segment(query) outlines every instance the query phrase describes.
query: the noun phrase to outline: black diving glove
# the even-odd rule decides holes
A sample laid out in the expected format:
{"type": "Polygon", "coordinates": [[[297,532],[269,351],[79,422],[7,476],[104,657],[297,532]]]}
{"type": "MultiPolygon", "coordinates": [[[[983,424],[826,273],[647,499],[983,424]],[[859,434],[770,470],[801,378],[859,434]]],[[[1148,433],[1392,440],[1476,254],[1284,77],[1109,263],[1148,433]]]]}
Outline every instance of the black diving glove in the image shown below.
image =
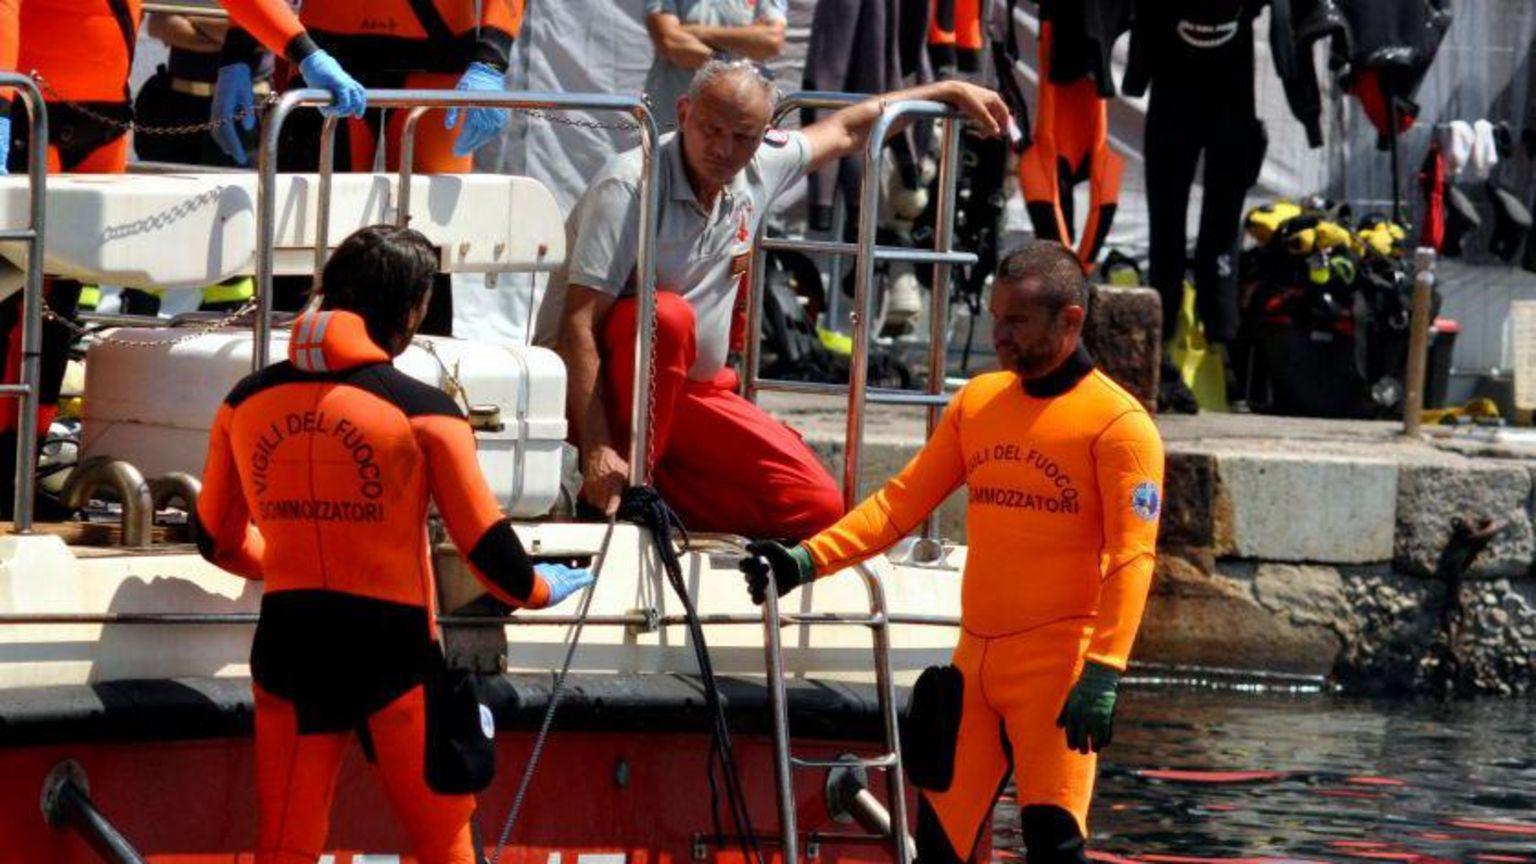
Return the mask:
{"type": "Polygon", "coordinates": [[[765,602],[769,573],[771,569],[778,596],[782,597],[799,586],[810,582],[815,578],[814,565],[810,551],[803,544],[789,547],[775,541],[753,541],[747,545],[748,556],[739,561],[738,567],[745,576],[749,592],[755,604],[760,605],[765,602]]]}
{"type": "Polygon", "coordinates": [[[1086,661],[1082,673],[1068,694],[1066,702],[1057,720],[1057,726],[1065,729],[1068,747],[1085,755],[1108,746],[1112,738],[1112,724],[1120,673],[1105,665],[1092,661],[1086,661]]]}

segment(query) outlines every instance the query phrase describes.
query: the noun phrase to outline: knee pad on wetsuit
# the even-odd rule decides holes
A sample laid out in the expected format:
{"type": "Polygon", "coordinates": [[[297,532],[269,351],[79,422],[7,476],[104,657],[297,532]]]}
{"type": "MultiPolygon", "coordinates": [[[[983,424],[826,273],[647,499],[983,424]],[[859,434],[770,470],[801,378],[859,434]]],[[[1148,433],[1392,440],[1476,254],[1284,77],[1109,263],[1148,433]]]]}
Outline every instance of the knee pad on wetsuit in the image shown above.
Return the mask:
{"type": "Polygon", "coordinates": [[[904,768],[910,781],[919,788],[937,792],[947,791],[953,781],[955,757],[963,704],[964,680],[961,671],[953,665],[927,667],[915,683],[900,725],[900,741],[904,768]]]}
{"type": "Polygon", "coordinates": [[[1073,815],[1064,809],[1054,805],[1027,805],[1021,809],[1021,825],[1028,864],[1081,864],[1086,861],[1086,842],[1073,815]]]}

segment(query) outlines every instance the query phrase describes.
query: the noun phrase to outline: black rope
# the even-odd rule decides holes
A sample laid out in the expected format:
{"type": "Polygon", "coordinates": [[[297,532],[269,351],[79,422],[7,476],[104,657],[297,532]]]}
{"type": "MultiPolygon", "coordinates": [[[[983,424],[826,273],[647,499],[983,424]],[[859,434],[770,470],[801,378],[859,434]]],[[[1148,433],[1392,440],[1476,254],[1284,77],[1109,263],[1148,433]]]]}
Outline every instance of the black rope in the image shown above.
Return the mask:
{"type": "Polygon", "coordinates": [[[743,785],[738,773],[728,722],[699,617],[687,590],[673,537],[674,530],[687,540],[686,528],[657,491],[650,486],[625,488],[621,500],[618,517],[648,529],[669,582],[683,607],[700,674],[706,706],[711,715],[712,741],[707,770],[711,799],[711,813],[716,836],[721,836],[718,813],[717,768],[723,782],[739,845],[747,861],[765,864],[753,826],[743,785]]]}

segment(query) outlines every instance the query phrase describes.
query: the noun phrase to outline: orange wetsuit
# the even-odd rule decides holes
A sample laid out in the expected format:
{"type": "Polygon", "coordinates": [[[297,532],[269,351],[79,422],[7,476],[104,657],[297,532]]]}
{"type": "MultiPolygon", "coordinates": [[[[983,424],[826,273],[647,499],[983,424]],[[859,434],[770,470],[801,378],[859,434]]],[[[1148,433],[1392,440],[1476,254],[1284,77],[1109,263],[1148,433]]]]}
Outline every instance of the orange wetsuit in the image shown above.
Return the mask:
{"type": "Polygon", "coordinates": [[[1033,143],[1019,158],[1019,176],[1027,210],[1037,237],[1069,244],[1072,237],[1078,236],[1078,258],[1087,269],[1095,264],[1116,212],[1124,167],[1123,159],[1109,148],[1107,106],[1100,84],[1087,75],[1065,84],[1051,78],[1054,22],[1043,14],[1040,22],[1038,102],[1033,143]],[[1072,216],[1072,189],[1084,180],[1090,183],[1088,211],[1081,234],[1075,233],[1072,216]]]}
{"type": "Polygon", "coordinates": [[[957,68],[961,71],[974,72],[979,68],[980,51],[983,43],[982,12],[982,0],[930,0],[928,41],[930,56],[937,68],[957,68]]]}
{"type": "Polygon", "coordinates": [[[417,858],[425,864],[475,861],[470,832],[473,796],[437,794],[424,780],[425,725],[422,686],[440,656],[434,616],[435,590],[427,537],[428,502],[433,500],[468,564],[493,595],[512,605],[539,607],[549,599],[549,585],[535,572],[479,470],[472,431],[451,398],[396,371],[353,312],[306,313],[296,324],[288,360],[251,375],[233,389],[215,417],[196,514],[203,557],[229,571],[264,581],[264,598],[251,661],[256,697],[256,739],[259,812],[258,864],[315,861],[326,838],[330,798],[349,732],[356,731],[370,747],[394,808],[411,835],[417,858]]]}
{"type": "Polygon", "coordinates": [[[818,573],[829,573],[864,559],[901,539],[963,482],[968,487],[967,532],[969,548],[962,585],[962,633],[953,660],[965,679],[952,782],[946,792],[923,792],[919,823],[919,858],[927,864],[969,858],[1012,762],[1028,839],[1032,813],[1046,822],[1064,821],[1084,837],[1097,758],[1070,750],[1056,720],[1085,659],[1123,670],[1138,628],[1153,570],[1164,458],[1157,430],[1139,402],[1107,378],[1081,350],[1057,371],[1023,385],[1011,371],[977,376],[953,399],[931,439],[903,471],[832,527],[808,541],[818,573]]]}
{"type": "MultiPolygon", "coordinates": [[[[452,89],[469,63],[479,61],[499,70],[507,69],[512,43],[521,28],[525,0],[480,0],[478,20],[474,14],[477,4],[461,0],[305,0],[298,18],[319,46],[329,52],[367,88],[452,89]]],[[[472,170],[472,158],[451,153],[458,128],[445,130],[439,113],[432,113],[418,125],[414,168],[430,173],[462,173],[472,170]]],[[[355,118],[346,125],[349,165],[356,171],[371,165],[375,141],[372,126],[355,118]]],[[[407,111],[390,112],[386,148],[390,171],[398,167],[398,142],[407,111]]],[[[292,39],[297,23],[282,27],[251,31],[250,35],[269,47],[292,39]]],[[[236,30],[225,51],[237,55],[252,47],[236,30]]],[[[303,134],[313,139],[313,128],[300,125],[303,134]]]]}

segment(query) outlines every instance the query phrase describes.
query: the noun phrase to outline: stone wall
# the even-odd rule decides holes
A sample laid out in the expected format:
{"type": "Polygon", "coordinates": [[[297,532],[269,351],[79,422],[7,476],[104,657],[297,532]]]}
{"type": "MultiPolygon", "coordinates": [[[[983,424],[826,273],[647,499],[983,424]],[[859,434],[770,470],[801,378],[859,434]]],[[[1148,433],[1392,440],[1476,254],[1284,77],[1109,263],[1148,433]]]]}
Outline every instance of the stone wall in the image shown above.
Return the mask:
{"type": "Polygon", "coordinates": [[[1323,675],[1359,692],[1524,692],[1531,686],[1536,655],[1531,469],[1524,460],[1469,458],[1425,448],[1407,459],[1401,454],[1319,453],[1302,446],[1288,452],[1172,446],[1169,452],[1166,511],[1158,572],[1136,655],[1142,660],[1323,675]],[[1493,518],[1499,526],[1487,546],[1458,579],[1454,568],[1437,567],[1457,519],[1493,518]]]}

